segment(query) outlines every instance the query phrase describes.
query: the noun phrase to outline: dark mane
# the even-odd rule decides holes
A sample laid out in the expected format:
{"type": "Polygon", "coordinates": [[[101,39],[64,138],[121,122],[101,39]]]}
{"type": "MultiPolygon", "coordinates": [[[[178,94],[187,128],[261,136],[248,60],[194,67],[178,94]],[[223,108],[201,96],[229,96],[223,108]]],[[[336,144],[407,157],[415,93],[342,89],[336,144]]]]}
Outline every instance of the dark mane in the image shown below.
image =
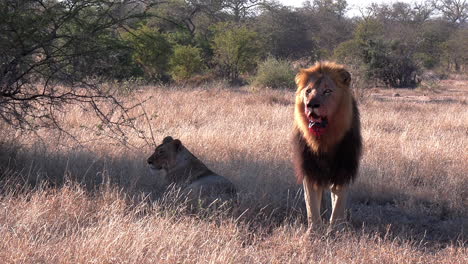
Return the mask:
{"type": "Polygon", "coordinates": [[[292,140],[293,146],[293,161],[298,183],[303,181],[305,177],[312,179],[312,181],[321,186],[325,186],[333,184],[340,185],[345,185],[351,183],[355,178],[358,172],[359,162],[362,150],[362,142],[360,130],[359,112],[355,101],[353,99],[353,116],[352,125],[343,138],[335,147],[332,152],[320,153],[314,152],[308,145],[302,133],[299,129],[295,129],[292,140]]]}

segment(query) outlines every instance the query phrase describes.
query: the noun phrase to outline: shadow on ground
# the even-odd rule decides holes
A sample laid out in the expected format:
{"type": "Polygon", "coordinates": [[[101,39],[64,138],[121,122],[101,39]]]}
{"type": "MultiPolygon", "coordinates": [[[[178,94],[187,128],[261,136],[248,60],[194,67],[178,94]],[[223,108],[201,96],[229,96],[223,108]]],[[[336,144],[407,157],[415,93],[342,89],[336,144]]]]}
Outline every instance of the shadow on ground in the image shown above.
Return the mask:
{"type": "MultiPolygon", "coordinates": [[[[144,197],[140,193],[149,194],[156,201],[164,196],[165,186],[157,179],[149,178],[145,163],[146,155],[124,156],[115,157],[99,156],[89,152],[82,151],[61,154],[49,153],[44,149],[32,149],[20,148],[12,144],[2,143],[0,147],[0,194],[22,183],[33,189],[42,182],[47,182],[50,188],[58,188],[68,181],[77,182],[91,192],[99,190],[104,183],[114,185],[130,196],[144,197]],[[135,184],[135,178],[143,179],[143,184],[135,184]]],[[[295,183],[291,164],[288,160],[276,161],[274,165],[267,161],[257,161],[239,154],[237,159],[225,163],[207,161],[206,163],[215,168],[224,168],[224,171],[214,170],[233,180],[240,190],[237,200],[228,216],[237,219],[239,223],[248,224],[252,232],[261,232],[266,235],[276,227],[286,224],[302,226],[306,225],[306,216],[301,185],[295,183]]],[[[401,200],[414,199],[410,194],[386,188],[390,191],[380,198],[368,196],[364,193],[352,194],[349,200],[349,221],[352,231],[358,233],[378,234],[383,237],[399,239],[409,239],[436,247],[443,247],[448,245],[467,242],[466,234],[468,214],[464,208],[457,210],[426,200],[419,200],[420,207],[416,210],[409,210],[400,205],[401,200]]],[[[352,190],[364,190],[368,187],[358,186],[352,190]]]]}

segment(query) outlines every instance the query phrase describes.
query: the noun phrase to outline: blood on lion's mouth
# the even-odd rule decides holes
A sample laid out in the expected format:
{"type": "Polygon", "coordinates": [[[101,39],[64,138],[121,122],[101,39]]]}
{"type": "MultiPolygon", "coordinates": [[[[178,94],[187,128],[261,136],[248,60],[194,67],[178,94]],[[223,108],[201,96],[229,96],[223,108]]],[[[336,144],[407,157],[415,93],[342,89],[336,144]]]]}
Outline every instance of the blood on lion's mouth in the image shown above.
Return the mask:
{"type": "Polygon", "coordinates": [[[308,116],[309,122],[308,127],[310,132],[314,134],[314,135],[318,137],[324,134],[325,134],[327,126],[328,126],[328,118],[325,116],[319,116],[313,112],[308,116]]]}

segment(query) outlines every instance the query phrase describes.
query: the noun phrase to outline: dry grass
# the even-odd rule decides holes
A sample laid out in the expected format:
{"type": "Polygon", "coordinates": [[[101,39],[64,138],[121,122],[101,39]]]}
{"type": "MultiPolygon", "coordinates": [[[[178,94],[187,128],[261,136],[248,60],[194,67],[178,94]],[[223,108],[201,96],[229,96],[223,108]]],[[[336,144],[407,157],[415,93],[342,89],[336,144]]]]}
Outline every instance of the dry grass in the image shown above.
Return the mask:
{"type": "MultiPolygon", "coordinates": [[[[0,235],[0,260],[7,263],[308,263],[466,263],[468,259],[466,240],[468,197],[468,113],[467,109],[468,83],[461,81],[445,83],[439,91],[398,91],[400,97],[392,97],[393,91],[375,91],[362,99],[360,106],[365,150],[358,181],[353,185],[349,208],[350,224],[345,231],[326,237],[318,235],[308,238],[303,235],[305,228],[301,185],[296,185],[290,160],[289,141],[291,131],[294,93],[290,91],[254,91],[247,88],[235,89],[208,87],[193,89],[148,87],[136,92],[132,100],[151,99],[144,105],[157,143],[166,135],[177,137],[212,169],[232,180],[241,191],[237,203],[232,208],[210,209],[194,211],[177,204],[172,194],[163,194],[165,183],[148,175],[144,163],[152,148],[133,132],[128,132],[128,142],[138,148],[128,148],[106,137],[106,130],[83,110],[73,106],[66,110],[62,121],[67,129],[83,142],[82,147],[69,138],[61,137],[55,131],[41,130],[42,142],[29,135],[2,128],[5,137],[0,146],[0,235]],[[153,204],[131,197],[140,191],[152,191],[153,204]],[[47,185],[37,184],[45,180],[54,184],[47,185]]],[[[136,123],[142,134],[150,138],[150,129],[144,117],[136,123]]],[[[134,115],[142,114],[142,109],[136,109],[134,115]]]]}
{"type": "Polygon", "coordinates": [[[142,205],[132,208],[127,207],[121,192],[106,189],[94,196],[89,196],[79,187],[71,185],[54,190],[41,190],[18,197],[7,195],[2,198],[0,257],[3,263],[312,263],[463,263],[466,259],[466,248],[459,245],[450,245],[440,250],[432,251],[427,250],[421,241],[405,241],[357,232],[347,232],[339,234],[334,237],[314,238],[309,239],[304,236],[304,226],[283,225],[266,234],[258,233],[252,234],[245,225],[241,225],[232,220],[208,221],[197,218],[180,215],[175,216],[161,210],[156,204],[151,210],[142,205]]]}

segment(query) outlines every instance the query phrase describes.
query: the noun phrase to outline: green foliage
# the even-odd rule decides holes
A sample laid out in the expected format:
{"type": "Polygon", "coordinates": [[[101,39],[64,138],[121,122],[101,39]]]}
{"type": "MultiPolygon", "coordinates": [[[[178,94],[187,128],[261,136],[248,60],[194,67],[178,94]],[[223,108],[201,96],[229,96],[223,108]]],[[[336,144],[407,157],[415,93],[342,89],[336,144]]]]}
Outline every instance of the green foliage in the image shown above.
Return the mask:
{"type": "MultiPolygon", "coordinates": [[[[0,61],[5,62],[2,66],[12,69],[18,66],[29,72],[17,73],[25,78],[35,74],[44,75],[53,75],[53,79],[67,79],[78,80],[92,76],[113,79],[127,78],[129,72],[135,73],[128,50],[123,42],[118,39],[115,29],[116,19],[109,16],[109,11],[123,9],[123,5],[88,0],[66,1],[41,1],[33,0],[17,1],[7,0],[0,2],[0,61]],[[11,62],[18,65],[6,66],[11,62]]],[[[125,15],[123,10],[121,16],[125,15]]]]}
{"type": "Polygon", "coordinates": [[[211,40],[210,36],[205,35],[201,34],[196,34],[194,40],[196,44],[196,46],[200,48],[202,52],[202,57],[204,58],[205,62],[210,62],[213,56],[213,51],[211,45],[211,40]]]}
{"type": "Polygon", "coordinates": [[[423,67],[427,69],[432,69],[438,66],[441,62],[444,52],[443,47],[444,49],[443,43],[450,37],[451,31],[453,31],[447,23],[441,22],[430,21],[423,24],[420,36],[421,40],[417,48],[418,51],[415,55],[415,59],[420,62],[423,67]]]}
{"type": "Polygon", "coordinates": [[[312,62],[316,60],[333,58],[361,69],[366,69],[366,77],[377,79],[391,86],[410,86],[415,84],[415,74],[420,67],[433,70],[443,68],[461,70],[466,69],[466,9],[456,12],[459,1],[439,1],[410,4],[401,3],[387,4],[373,4],[363,9],[361,18],[350,19],[345,14],[348,9],[346,0],[316,0],[307,2],[300,8],[291,8],[272,1],[243,0],[239,1],[195,1],[173,0],[152,3],[137,0],[119,1],[74,0],[70,1],[46,0],[2,0],[0,5],[0,75],[11,89],[16,80],[11,74],[19,78],[28,77],[27,83],[38,80],[77,81],[89,78],[121,81],[134,78],[149,80],[167,80],[170,74],[175,81],[187,78],[195,73],[193,68],[203,69],[196,64],[215,69],[214,73],[235,82],[255,71],[259,60],[268,55],[279,58],[312,62]],[[439,16],[435,15],[434,10],[439,10],[439,16]]]}
{"type": "Polygon", "coordinates": [[[431,54],[423,52],[417,52],[414,57],[416,61],[418,61],[424,68],[428,69],[432,69],[437,65],[439,61],[438,58],[438,54],[431,54]]]}
{"type": "Polygon", "coordinates": [[[309,34],[317,44],[318,53],[317,54],[319,58],[328,58],[333,54],[333,50],[342,42],[347,40],[352,37],[352,33],[354,28],[354,25],[345,19],[345,13],[348,7],[346,0],[313,0],[311,8],[310,6],[309,14],[305,19],[309,34]]]}
{"type": "Polygon", "coordinates": [[[118,100],[101,87],[102,80],[125,78],[133,72],[130,53],[124,42],[118,39],[118,31],[127,21],[139,19],[144,15],[135,9],[130,11],[128,1],[105,1],[85,0],[63,1],[50,0],[46,1],[36,0],[1,0],[0,8],[0,118],[16,128],[33,130],[43,126],[59,127],[60,125],[55,118],[61,106],[71,103],[78,103],[96,113],[96,116],[109,125],[120,126],[120,121],[111,124],[107,112],[118,106],[118,100]],[[108,103],[105,109],[99,107],[108,103]],[[95,102],[99,97],[99,105],[95,102]]]}
{"type": "Polygon", "coordinates": [[[417,84],[416,77],[416,73],[419,69],[414,59],[414,55],[415,48],[411,42],[405,42],[404,39],[394,38],[389,40],[386,36],[388,33],[378,21],[372,20],[367,20],[358,25],[355,33],[355,37],[352,41],[342,44],[339,50],[335,51],[337,55],[342,57],[346,55],[347,51],[351,51],[351,55],[358,56],[365,66],[366,76],[369,78],[375,78],[392,87],[413,87],[417,84]],[[354,53],[350,50],[355,49],[354,53]]]}
{"type": "Polygon", "coordinates": [[[254,86],[276,88],[291,88],[295,87],[294,77],[295,73],[289,61],[285,60],[278,60],[272,57],[269,57],[264,61],[260,63],[257,70],[257,73],[254,77],[252,83],[254,86]]]}
{"type": "Polygon", "coordinates": [[[370,42],[364,47],[364,60],[367,65],[367,72],[370,77],[374,77],[382,81],[387,85],[393,87],[413,87],[417,84],[415,79],[418,68],[412,57],[408,52],[407,47],[397,41],[393,43],[379,41],[374,42],[370,42]]]}
{"type": "Polygon", "coordinates": [[[214,63],[217,65],[222,76],[227,78],[232,81],[236,81],[239,79],[239,75],[254,70],[261,52],[257,33],[249,29],[245,26],[240,26],[228,23],[219,23],[213,27],[214,36],[212,46],[214,53],[214,63]]]}
{"type": "Polygon", "coordinates": [[[355,39],[352,39],[341,43],[334,51],[334,53],[333,58],[338,61],[345,64],[352,64],[356,65],[362,63],[361,54],[362,56],[362,51],[360,50],[360,46],[359,42],[355,39]]]}
{"type": "Polygon", "coordinates": [[[172,78],[176,81],[182,81],[188,79],[196,73],[200,73],[203,69],[203,61],[201,55],[201,49],[191,46],[185,46],[179,45],[175,46],[173,55],[170,59],[170,73],[172,78]]]}
{"type": "Polygon", "coordinates": [[[254,25],[255,29],[259,34],[262,40],[262,48],[269,54],[277,58],[296,59],[300,59],[305,57],[312,58],[316,58],[318,48],[316,42],[310,33],[311,29],[311,23],[306,19],[304,13],[296,12],[284,7],[270,7],[259,17],[254,25]]]}
{"type": "Polygon", "coordinates": [[[167,33],[166,32],[166,37],[169,42],[172,46],[179,45],[192,45],[193,43],[193,38],[191,34],[186,30],[178,30],[178,31],[167,33]]]}
{"type": "Polygon", "coordinates": [[[359,42],[360,45],[364,45],[369,41],[378,39],[382,39],[384,36],[385,31],[384,29],[384,25],[382,24],[377,20],[367,20],[367,21],[360,22],[356,28],[354,36],[355,40],[359,42]]]}
{"type": "Polygon", "coordinates": [[[132,51],[122,39],[117,37],[115,33],[109,30],[108,31],[104,31],[94,37],[92,46],[85,47],[86,44],[77,42],[73,45],[70,45],[69,50],[75,54],[82,54],[74,58],[72,64],[65,68],[70,75],[74,75],[75,77],[84,78],[87,76],[98,76],[110,80],[118,80],[129,79],[142,76],[144,73],[140,66],[132,59],[132,51]],[[99,52],[83,52],[83,50],[87,50],[95,46],[101,47],[99,52]]]}
{"type": "Polygon", "coordinates": [[[468,28],[460,28],[451,34],[449,39],[442,44],[444,49],[443,55],[445,60],[447,64],[452,70],[459,71],[468,64],[468,28]]]}
{"type": "Polygon", "coordinates": [[[168,69],[169,58],[172,52],[172,48],[169,42],[164,35],[153,28],[151,28],[146,25],[142,25],[137,29],[123,35],[123,37],[131,48],[133,61],[142,67],[146,76],[151,79],[156,80],[161,80],[168,69]]]}

